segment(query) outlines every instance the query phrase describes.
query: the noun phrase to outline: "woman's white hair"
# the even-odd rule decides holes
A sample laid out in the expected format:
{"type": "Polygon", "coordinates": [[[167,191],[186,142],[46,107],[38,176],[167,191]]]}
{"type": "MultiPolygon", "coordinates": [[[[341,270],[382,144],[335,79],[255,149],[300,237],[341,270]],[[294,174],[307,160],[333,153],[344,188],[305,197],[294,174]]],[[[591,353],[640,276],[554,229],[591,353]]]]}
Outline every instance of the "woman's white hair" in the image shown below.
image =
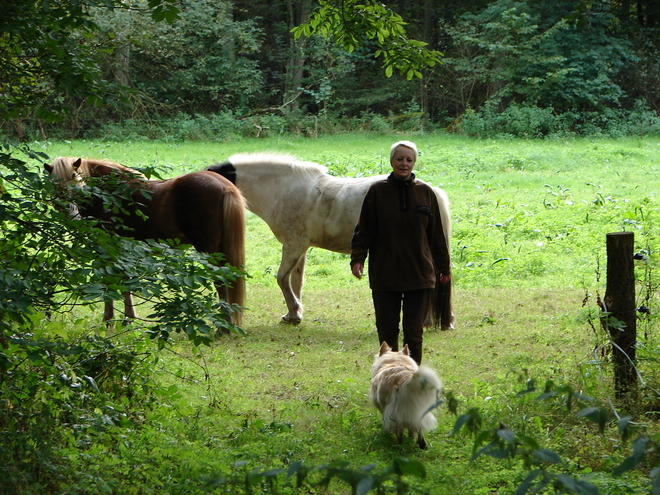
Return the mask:
{"type": "Polygon", "coordinates": [[[410,149],[414,152],[414,158],[416,163],[418,156],[418,151],[415,143],[406,140],[402,140],[395,143],[391,146],[390,155],[390,160],[392,159],[395,153],[396,148],[400,146],[406,147],[410,149]]]}

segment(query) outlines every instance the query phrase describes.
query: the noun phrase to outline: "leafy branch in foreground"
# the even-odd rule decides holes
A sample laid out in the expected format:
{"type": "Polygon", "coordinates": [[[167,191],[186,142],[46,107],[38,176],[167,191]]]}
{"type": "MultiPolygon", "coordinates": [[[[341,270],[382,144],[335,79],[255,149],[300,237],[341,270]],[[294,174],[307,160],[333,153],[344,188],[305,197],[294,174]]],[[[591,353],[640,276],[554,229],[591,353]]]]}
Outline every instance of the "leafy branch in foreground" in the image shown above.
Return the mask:
{"type": "Polygon", "coordinates": [[[352,468],[348,462],[340,461],[313,467],[309,467],[298,461],[292,463],[287,469],[247,470],[247,461],[239,461],[234,466],[235,472],[228,477],[223,476],[211,477],[207,483],[207,487],[232,487],[243,488],[246,494],[253,493],[253,487],[261,487],[260,493],[278,494],[277,481],[285,475],[287,483],[293,484],[298,491],[306,487],[313,489],[318,488],[327,491],[332,481],[336,480],[348,484],[351,488],[351,493],[355,495],[361,495],[374,491],[382,493],[393,485],[397,493],[409,493],[410,487],[405,478],[410,477],[421,479],[426,479],[426,470],[421,462],[404,458],[395,458],[390,466],[378,471],[374,463],[357,469],[352,468]]]}
{"type": "MultiPolygon", "coordinates": [[[[102,223],[89,219],[75,220],[68,211],[70,196],[23,161],[12,156],[9,146],[0,155],[0,168],[3,178],[0,200],[0,285],[0,336],[3,340],[15,333],[28,331],[33,324],[31,315],[41,312],[45,315],[62,314],[77,306],[120,300],[123,292],[132,292],[144,303],[148,303],[151,313],[142,322],[152,336],[166,340],[172,332],[184,332],[195,345],[211,342],[215,331],[237,331],[227,318],[238,309],[224,301],[219,302],[211,284],[227,285],[243,275],[237,268],[216,265],[220,255],[212,255],[189,250],[182,256],[182,246],[153,241],[147,243],[123,238],[104,228],[102,223]]],[[[42,163],[48,157],[32,153],[27,148],[20,150],[42,163]]],[[[93,194],[101,195],[102,191],[94,190],[93,194]]]]}
{"type": "Polygon", "coordinates": [[[364,43],[365,38],[374,41],[378,47],[375,57],[383,56],[383,66],[387,77],[391,77],[395,69],[410,80],[414,77],[422,78],[421,69],[442,63],[442,52],[427,49],[427,43],[408,38],[405,32],[405,23],[400,15],[378,2],[371,0],[347,0],[339,2],[331,0],[321,0],[317,9],[312,13],[307,21],[292,30],[294,37],[309,36],[316,33],[326,38],[334,38],[337,44],[343,47],[346,51],[351,52],[364,43]]]}
{"type": "MultiPolygon", "coordinates": [[[[410,493],[411,487],[405,477],[409,476],[422,480],[426,478],[426,471],[423,464],[416,460],[396,458],[391,465],[379,471],[374,464],[355,469],[346,462],[336,462],[313,467],[307,466],[301,462],[294,462],[286,469],[259,469],[247,470],[247,461],[239,461],[234,466],[234,472],[228,476],[213,476],[206,481],[209,487],[236,487],[240,493],[253,493],[259,488],[265,493],[289,493],[279,488],[292,487],[299,489],[320,487],[327,491],[333,479],[348,484],[353,494],[382,493],[393,486],[397,493],[410,493]]],[[[547,493],[558,493],[580,495],[599,495],[599,488],[586,477],[578,478],[570,474],[564,460],[558,453],[542,447],[537,439],[530,435],[516,433],[504,424],[499,424],[496,428],[484,427],[484,419],[479,409],[475,407],[456,418],[452,436],[464,431],[474,438],[471,461],[477,461],[482,455],[509,462],[520,460],[526,472],[515,491],[516,495],[547,493]]],[[[528,380],[526,388],[516,395],[523,396],[536,393],[535,401],[559,400],[567,414],[579,404],[578,418],[586,418],[597,425],[602,435],[615,416],[609,410],[594,404],[594,399],[575,390],[569,385],[558,385],[549,379],[540,390],[532,380],[528,380]]],[[[632,444],[632,454],[611,471],[614,477],[644,466],[650,466],[651,494],[660,494],[660,443],[645,435],[640,435],[632,444]]],[[[618,420],[618,432],[623,442],[627,442],[638,427],[629,416],[618,420]]],[[[458,404],[453,394],[448,392],[445,401],[449,413],[456,414],[458,404]]]]}
{"type": "MultiPolygon", "coordinates": [[[[452,435],[464,430],[474,437],[472,461],[484,455],[497,459],[506,460],[520,459],[528,473],[516,491],[516,495],[536,494],[549,490],[553,493],[561,493],[585,495],[595,495],[599,493],[598,487],[584,479],[578,479],[566,473],[550,471],[549,466],[562,466],[564,462],[559,454],[551,450],[542,448],[536,439],[528,435],[516,434],[509,428],[502,424],[495,428],[482,429],[483,419],[478,408],[472,408],[457,418],[452,435]]],[[[654,495],[660,494],[660,458],[658,454],[660,443],[643,434],[632,442],[633,453],[612,471],[612,475],[618,476],[647,464],[651,466],[649,474],[654,495]]],[[[550,379],[535,400],[563,399],[567,412],[571,411],[575,403],[592,404],[595,400],[574,390],[568,385],[557,386],[550,379]]],[[[586,418],[597,425],[602,435],[615,416],[607,409],[596,405],[589,405],[579,410],[577,417],[586,418]]],[[[631,417],[627,416],[618,420],[618,432],[623,442],[627,442],[638,425],[633,422],[631,417]]],[[[528,380],[526,389],[518,393],[518,396],[539,392],[533,380],[528,380]]]]}

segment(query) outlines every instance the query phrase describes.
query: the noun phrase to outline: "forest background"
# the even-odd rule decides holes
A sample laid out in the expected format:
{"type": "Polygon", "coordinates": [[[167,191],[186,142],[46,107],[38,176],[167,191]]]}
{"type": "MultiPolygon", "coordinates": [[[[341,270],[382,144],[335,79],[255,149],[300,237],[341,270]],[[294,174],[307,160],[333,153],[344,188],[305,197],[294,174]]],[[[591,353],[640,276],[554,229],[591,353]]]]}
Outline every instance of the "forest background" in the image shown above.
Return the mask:
{"type": "Polygon", "coordinates": [[[237,1],[189,0],[180,4],[163,2],[153,18],[147,3],[119,4],[109,10],[104,2],[58,3],[7,2],[3,9],[0,67],[0,109],[5,116],[0,127],[6,135],[26,139],[62,138],[149,139],[226,139],[238,135],[262,135],[288,132],[311,136],[344,131],[447,130],[477,136],[510,136],[658,134],[660,76],[660,6],[654,0],[533,0],[461,1],[315,2],[311,0],[237,1]]]}

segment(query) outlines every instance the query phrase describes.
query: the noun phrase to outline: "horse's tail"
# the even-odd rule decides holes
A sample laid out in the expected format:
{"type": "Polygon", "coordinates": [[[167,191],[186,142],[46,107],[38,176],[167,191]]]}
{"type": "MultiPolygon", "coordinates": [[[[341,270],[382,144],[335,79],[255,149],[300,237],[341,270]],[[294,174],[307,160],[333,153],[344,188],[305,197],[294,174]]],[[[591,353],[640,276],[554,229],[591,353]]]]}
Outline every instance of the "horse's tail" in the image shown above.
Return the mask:
{"type": "Polygon", "coordinates": [[[435,193],[438,201],[443,229],[447,245],[449,251],[451,247],[451,242],[452,228],[450,211],[449,207],[450,203],[447,193],[442,189],[437,187],[433,187],[433,190],[435,193]]]}
{"type": "MultiPolygon", "coordinates": [[[[453,275],[446,284],[442,284],[438,281],[432,295],[432,299],[427,320],[432,326],[439,326],[443,329],[453,329],[455,326],[455,318],[453,310],[453,275]]],[[[438,202],[442,224],[448,252],[451,253],[451,243],[452,227],[448,196],[444,190],[433,186],[433,190],[436,195],[438,202]]]]}
{"type": "MultiPolygon", "coordinates": [[[[228,264],[239,269],[244,270],[245,266],[245,202],[243,197],[238,188],[232,185],[225,188],[223,204],[223,237],[224,255],[228,264]]],[[[231,287],[228,287],[228,302],[244,307],[246,290],[244,277],[239,277],[234,282],[231,287]]],[[[232,319],[234,324],[241,325],[242,312],[236,312],[232,319]]]]}

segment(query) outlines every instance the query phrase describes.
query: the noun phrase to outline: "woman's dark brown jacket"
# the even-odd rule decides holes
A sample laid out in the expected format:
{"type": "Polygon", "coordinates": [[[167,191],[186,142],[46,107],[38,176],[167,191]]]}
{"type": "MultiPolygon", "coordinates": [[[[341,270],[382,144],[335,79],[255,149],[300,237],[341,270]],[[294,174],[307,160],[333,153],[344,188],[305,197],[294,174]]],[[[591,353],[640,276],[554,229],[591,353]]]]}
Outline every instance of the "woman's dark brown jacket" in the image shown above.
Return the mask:
{"type": "Polygon", "coordinates": [[[437,198],[430,185],[415,178],[414,173],[409,180],[401,180],[391,174],[386,180],[376,182],[370,188],[364,200],[358,222],[352,239],[351,266],[358,262],[363,263],[369,255],[369,281],[372,290],[395,291],[404,291],[435,288],[438,274],[450,274],[450,258],[441,220],[437,198]]]}

